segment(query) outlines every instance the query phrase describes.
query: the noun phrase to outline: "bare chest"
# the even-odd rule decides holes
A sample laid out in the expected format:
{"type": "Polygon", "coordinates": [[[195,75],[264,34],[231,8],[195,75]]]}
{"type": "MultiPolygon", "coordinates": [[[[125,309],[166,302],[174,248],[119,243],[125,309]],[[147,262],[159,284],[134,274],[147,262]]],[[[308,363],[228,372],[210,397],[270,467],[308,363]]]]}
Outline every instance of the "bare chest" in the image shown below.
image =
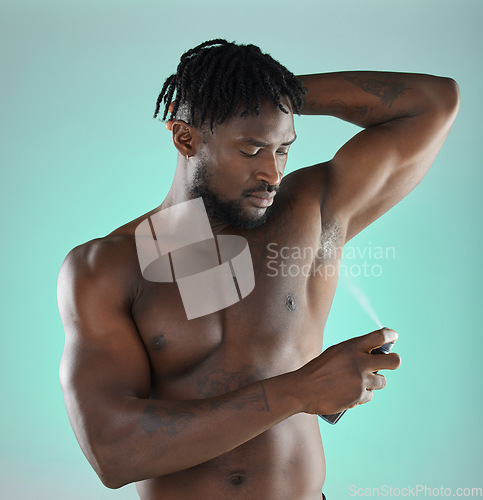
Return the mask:
{"type": "MultiPolygon", "coordinates": [[[[291,220],[243,235],[247,239],[253,268],[254,286],[250,293],[228,307],[188,320],[180,288],[177,283],[164,283],[142,280],[140,293],[132,308],[132,314],[150,359],[153,379],[153,395],[178,398],[208,397],[227,392],[253,381],[282,373],[297,368],[321,352],[323,331],[334,293],[337,279],[336,273],[337,259],[326,254],[328,249],[335,246],[333,229],[325,231],[321,228],[320,219],[315,216],[295,224],[291,220]]],[[[202,298],[211,291],[202,287],[194,292],[202,298]]]]}

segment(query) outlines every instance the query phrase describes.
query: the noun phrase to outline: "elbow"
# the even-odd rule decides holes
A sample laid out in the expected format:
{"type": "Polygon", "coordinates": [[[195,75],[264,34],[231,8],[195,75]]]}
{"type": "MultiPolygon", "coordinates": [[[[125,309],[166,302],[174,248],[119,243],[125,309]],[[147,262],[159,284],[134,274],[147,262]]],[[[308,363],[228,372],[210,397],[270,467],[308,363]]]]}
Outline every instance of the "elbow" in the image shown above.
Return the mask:
{"type": "Polygon", "coordinates": [[[431,76],[427,86],[424,89],[421,98],[419,110],[416,114],[424,115],[431,123],[435,123],[439,129],[448,132],[454,121],[458,113],[460,105],[460,96],[459,87],[456,81],[451,78],[431,76]]]}
{"type": "Polygon", "coordinates": [[[133,481],[124,481],[120,478],[118,478],[114,476],[103,476],[98,474],[99,477],[104,486],[105,486],[110,489],[118,489],[128,484],[133,481]]]}
{"type": "Polygon", "coordinates": [[[89,451],[86,455],[90,463],[103,485],[110,489],[118,489],[126,485],[149,478],[150,477],[163,475],[162,471],[155,471],[144,462],[138,455],[137,450],[126,446],[119,437],[111,435],[105,439],[96,441],[96,445],[91,445],[89,451]]]}
{"type": "Polygon", "coordinates": [[[91,465],[104,486],[110,489],[115,490],[140,479],[136,474],[136,462],[132,453],[126,450],[124,446],[120,447],[115,445],[114,443],[122,444],[122,440],[118,439],[118,436],[114,436],[110,433],[107,433],[103,436],[97,435],[95,439],[90,439],[88,447],[85,454],[91,465]]]}
{"type": "Polygon", "coordinates": [[[447,88],[446,93],[446,105],[450,112],[456,116],[460,106],[460,92],[459,87],[456,81],[450,78],[445,78],[447,88]]]}
{"type": "Polygon", "coordinates": [[[95,455],[91,454],[89,460],[91,464],[103,485],[110,489],[118,489],[126,485],[135,481],[135,479],[130,477],[129,471],[126,471],[119,459],[119,456],[116,460],[112,457],[112,453],[106,452],[102,453],[98,451],[95,455]]]}
{"type": "Polygon", "coordinates": [[[438,79],[439,87],[437,92],[435,92],[435,103],[441,112],[448,116],[451,121],[454,120],[458,112],[460,105],[460,94],[459,87],[456,81],[451,78],[445,77],[439,77],[438,79]]]}
{"type": "Polygon", "coordinates": [[[99,478],[103,484],[105,486],[110,489],[118,489],[127,484],[128,484],[128,482],[124,482],[121,478],[119,478],[114,475],[112,475],[96,470],[97,473],[99,478]]]}

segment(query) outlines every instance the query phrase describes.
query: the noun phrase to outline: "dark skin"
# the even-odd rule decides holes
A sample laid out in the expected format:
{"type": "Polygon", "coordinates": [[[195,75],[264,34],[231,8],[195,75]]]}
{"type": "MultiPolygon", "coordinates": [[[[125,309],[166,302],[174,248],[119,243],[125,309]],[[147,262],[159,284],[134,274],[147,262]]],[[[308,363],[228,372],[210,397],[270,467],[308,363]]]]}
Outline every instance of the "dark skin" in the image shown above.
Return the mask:
{"type": "Polygon", "coordinates": [[[319,499],[325,476],[325,463],[316,414],[332,414],[370,401],[374,391],[384,388],[386,381],[380,370],[398,368],[401,359],[395,353],[375,357],[369,351],[397,338],[397,332],[384,328],[322,350],[323,331],[336,288],[337,276],[324,270],[339,264],[342,245],[406,196],[425,175],[446,138],[459,106],[458,88],[451,79],[412,74],[356,72],[299,76],[309,91],[301,114],[331,115],[365,127],[327,162],[300,169],[282,179],[290,143],[295,137],[292,112],[287,115],[265,102],[259,116],[234,117],[208,134],[180,119],[168,124],[180,157],[170,193],[159,207],[107,235],[72,249],[62,266],[59,279],[59,306],[67,337],[60,375],[68,413],[82,449],[105,485],[113,489],[135,481],[142,500],[192,498],[319,499]],[[255,290],[241,301],[221,311],[187,321],[176,284],[145,281],[140,272],[134,241],[134,230],[143,219],[157,211],[189,199],[189,187],[202,160],[210,173],[210,187],[221,199],[241,201],[246,216],[257,219],[267,209],[245,193],[267,185],[280,185],[268,223],[254,229],[238,229],[211,218],[214,233],[243,235],[249,242],[256,278],[255,290]],[[317,257],[286,261],[298,266],[316,264],[320,272],[307,276],[272,276],[267,247],[272,242],[280,247],[324,249],[317,257]],[[287,296],[291,295],[293,308],[287,305],[287,296]]]}

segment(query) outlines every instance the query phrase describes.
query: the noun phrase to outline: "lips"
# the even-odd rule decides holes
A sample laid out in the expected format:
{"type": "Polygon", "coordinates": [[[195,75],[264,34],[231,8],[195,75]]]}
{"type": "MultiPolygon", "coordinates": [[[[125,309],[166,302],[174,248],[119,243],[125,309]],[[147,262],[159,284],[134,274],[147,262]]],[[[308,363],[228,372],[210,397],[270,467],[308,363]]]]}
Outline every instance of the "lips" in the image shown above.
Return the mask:
{"type": "Polygon", "coordinates": [[[268,207],[273,204],[273,199],[276,193],[272,192],[261,191],[263,192],[259,192],[249,193],[247,196],[252,203],[256,206],[262,208],[268,207]]]}
{"type": "Polygon", "coordinates": [[[258,198],[269,199],[273,199],[276,193],[275,192],[259,191],[261,192],[257,192],[249,193],[249,196],[253,196],[258,198]]]}

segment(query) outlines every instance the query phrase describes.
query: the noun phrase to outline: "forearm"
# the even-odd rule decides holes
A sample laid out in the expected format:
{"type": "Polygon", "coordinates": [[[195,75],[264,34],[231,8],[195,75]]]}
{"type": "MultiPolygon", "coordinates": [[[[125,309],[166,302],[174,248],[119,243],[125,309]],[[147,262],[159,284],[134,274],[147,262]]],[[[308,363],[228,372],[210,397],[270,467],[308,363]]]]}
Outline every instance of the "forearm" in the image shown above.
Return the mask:
{"type": "Polygon", "coordinates": [[[456,83],[451,79],[422,74],[362,71],[355,72],[343,72],[297,76],[308,90],[305,99],[305,103],[301,113],[309,115],[330,115],[347,121],[365,128],[403,117],[413,116],[437,109],[453,106],[456,83]]]}
{"type": "Polygon", "coordinates": [[[302,410],[298,398],[287,389],[290,385],[290,373],[251,384],[231,393],[204,400],[176,401],[146,400],[131,398],[117,404],[115,410],[104,414],[100,423],[96,424],[98,442],[89,448],[97,451],[96,456],[91,456],[90,460],[104,484],[116,488],[128,483],[183,470],[209,460],[227,452],[253,438],[285,419],[302,410]]]}

